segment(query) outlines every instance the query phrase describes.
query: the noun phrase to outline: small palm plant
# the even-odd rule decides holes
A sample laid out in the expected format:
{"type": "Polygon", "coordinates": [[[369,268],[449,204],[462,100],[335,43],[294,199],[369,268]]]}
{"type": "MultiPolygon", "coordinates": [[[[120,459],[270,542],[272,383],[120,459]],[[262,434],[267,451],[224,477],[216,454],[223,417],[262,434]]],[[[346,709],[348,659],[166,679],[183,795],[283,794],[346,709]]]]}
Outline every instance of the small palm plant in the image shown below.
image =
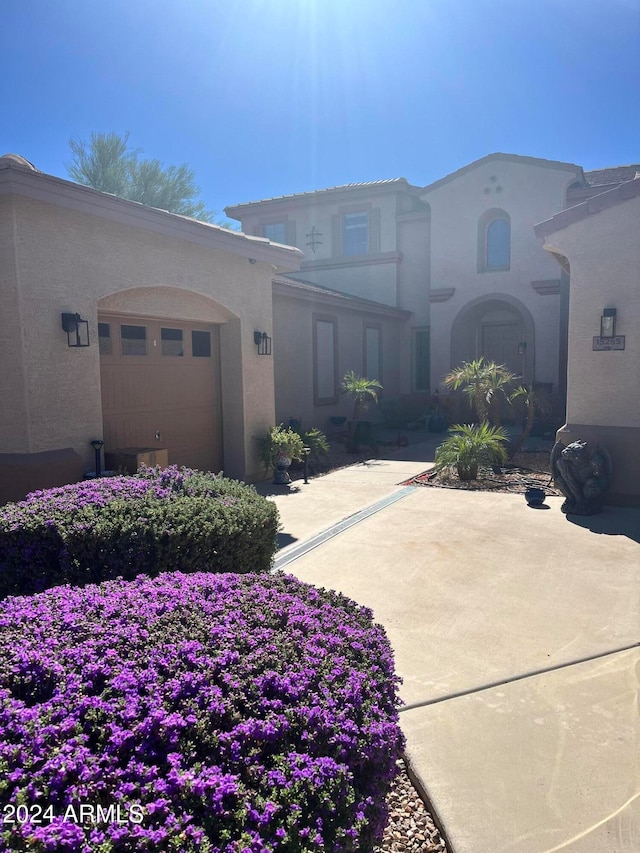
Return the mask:
{"type": "Polygon", "coordinates": [[[345,374],[342,383],[342,392],[352,397],[354,402],[353,417],[349,424],[348,449],[353,452],[357,449],[357,424],[361,419],[362,414],[371,403],[378,401],[378,391],[382,389],[381,383],[377,380],[359,376],[352,370],[345,374]]]}
{"type": "Polygon", "coordinates": [[[481,357],[469,362],[464,362],[448,374],[443,381],[444,385],[455,390],[461,387],[475,410],[481,423],[487,423],[492,419],[497,426],[500,422],[500,402],[503,397],[507,397],[507,386],[517,378],[505,365],[499,365],[494,362],[488,362],[481,357]]]}
{"type": "Polygon", "coordinates": [[[477,425],[455,425],[449,430],[450,436],[436,449],[435,464],[436,471],[455,469],[461,481],[468,481],[477,479],[479,465],[507,461],[507,452],[504,446],[508,440],[507,433],[500,427],[495,427],[485,423],[477,425]]]}
{"type": "Polygon", "coordinates": [[[354,402],[353,421],[356,422],[360,419],[362,414],[371,403],[377,401],[378,395],[378,391],[382,389],[381,383],[377,380],[359,376],[352,370],[345,374],[342,383],[342,392],[351,396],[354,402]]]}

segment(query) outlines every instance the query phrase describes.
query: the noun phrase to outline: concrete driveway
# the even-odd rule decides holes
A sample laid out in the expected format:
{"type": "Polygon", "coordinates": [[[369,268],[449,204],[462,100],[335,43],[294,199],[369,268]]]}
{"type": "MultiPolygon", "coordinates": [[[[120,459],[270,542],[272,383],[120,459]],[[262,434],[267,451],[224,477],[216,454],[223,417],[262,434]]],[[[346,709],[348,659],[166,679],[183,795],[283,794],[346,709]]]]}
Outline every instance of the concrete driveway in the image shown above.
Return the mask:
{"type": "Polygon", "coordinates": [[[403,678],[401,724],[406,735],[409,765],[432,807],[454,853],[606,853],[640,851],[640,723],[638,697],[640,661],[640,510],[609,508],[599,517],[568,520],[560,511],[561,498],[547,498],[547,509],[531,510],[520,495],[402,487],[402,481],[430,466],[432,449],[414,447],[409,460],[391,459],[351,467],[312,481],[291,493],[272,496],[281,510],[286,546],[279,558],[296,557],[285,569],[305,581],[340,591],[373,610],[376,620],[384,625],[395,652],[397,670],[403,678]],[[357,514],[373,503],[373,511],[357,514]]]}

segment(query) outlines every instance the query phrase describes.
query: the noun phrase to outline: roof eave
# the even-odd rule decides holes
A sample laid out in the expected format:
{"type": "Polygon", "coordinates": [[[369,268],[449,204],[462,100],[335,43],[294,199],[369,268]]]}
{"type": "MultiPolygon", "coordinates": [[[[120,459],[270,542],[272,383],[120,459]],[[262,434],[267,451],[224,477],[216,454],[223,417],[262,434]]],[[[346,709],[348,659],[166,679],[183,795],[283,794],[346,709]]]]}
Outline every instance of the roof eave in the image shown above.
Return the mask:
{"type": "Polygon", "coordinates": [[[144,205],[85,186],[5,161],[0,163],[0,194],[13,194],[115,220],[131,226],[146,228],[179,239],[186,239],[199,244],[228,251],[233,254],[271,263],[282,269],[288,269],[299,266],[304,256],[303,252],[297,248],[274,243],[265,238],[232,231],[221,226],[144,205]]]}

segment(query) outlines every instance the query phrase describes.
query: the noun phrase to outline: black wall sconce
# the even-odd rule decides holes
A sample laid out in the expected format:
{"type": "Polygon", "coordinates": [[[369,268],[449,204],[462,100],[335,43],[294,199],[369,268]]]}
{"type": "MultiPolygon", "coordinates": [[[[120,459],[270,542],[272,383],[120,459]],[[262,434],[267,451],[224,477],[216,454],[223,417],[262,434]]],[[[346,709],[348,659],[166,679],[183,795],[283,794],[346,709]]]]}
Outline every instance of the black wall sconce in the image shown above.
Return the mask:
{"type": "Polygon", "coordinates": [[[67,334],[68,346],[73,348],[84,347],[88,347],[90,344],[89,338],[88,321],[82,319],[78,313],[61,313],[62,328],[67,334]]]}
{"type": "Polygon", "coordinates": [[[254,331],[254,342],[258,349],[258,355],[271,355],[272,351],[272,339],[263,331],[254,331]]]}
{"type": "Polygon", "coordinates": [[[525,341],[518,343],[518,355],[525,355],[527,350],[527,345],[526,341],[525,341]]]}
{"type": "Polygon", "coordinates": [[[615,336],[616,310],[615,308],[604,308],[600,324],[600,337],[611,338],[615,336]]]}

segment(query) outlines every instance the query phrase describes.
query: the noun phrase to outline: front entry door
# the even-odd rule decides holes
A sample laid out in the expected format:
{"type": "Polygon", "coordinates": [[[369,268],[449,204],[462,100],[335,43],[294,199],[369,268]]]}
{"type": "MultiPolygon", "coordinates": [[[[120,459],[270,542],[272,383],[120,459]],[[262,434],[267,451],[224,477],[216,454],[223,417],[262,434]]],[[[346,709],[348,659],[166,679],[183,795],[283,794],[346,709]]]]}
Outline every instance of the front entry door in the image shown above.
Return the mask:
{"type": "Polygon", "coordinates": [[[482,325],[481,336],[482,356],[488,361],[492,361],[498,364],[503,364],[512,372],[518,375],[522,374],[523,364],[523,358],[517,351],[522,338],[521,327],[519,323],[489,323],[482,325]]]}

